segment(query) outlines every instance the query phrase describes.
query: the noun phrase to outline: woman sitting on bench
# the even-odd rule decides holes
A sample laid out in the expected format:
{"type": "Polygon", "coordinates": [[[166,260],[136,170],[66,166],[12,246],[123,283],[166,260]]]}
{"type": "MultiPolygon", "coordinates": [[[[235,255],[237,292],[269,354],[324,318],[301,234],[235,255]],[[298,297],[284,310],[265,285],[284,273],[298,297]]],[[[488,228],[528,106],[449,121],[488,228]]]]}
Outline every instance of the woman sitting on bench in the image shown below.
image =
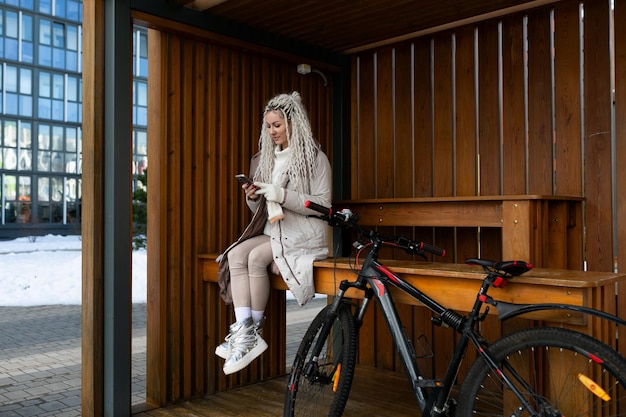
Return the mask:
{"type": "Polygon", "coordinates": [[[222,297],[226,303],[233,303],[236,322],[231,325],[225,342],[216,347],[215,354],[225,359],[224,374],[231,374],[244,368],[268,348],[261,335],[265,308],[269,298],[270,286],[268,267],[271,263],[273,271],[280,274],[300,305],[304,305],[314,296],[313,273],[313,261],[326,258],[328,254],[327,224],[315,217],[317,213],[304,207],[304,202],[308,200],[330,208],[332,197],[332,180],[330,162],[313,136],[306,111],[297,92],[275,96],[266,104],[259,142],[259,152],[251,159],[250,169],[254,183],[243,182],[242,187],[246,195],[246,201],[254,216],[241,237],[218,258],[220,265],[218,273],[222,297]]]}

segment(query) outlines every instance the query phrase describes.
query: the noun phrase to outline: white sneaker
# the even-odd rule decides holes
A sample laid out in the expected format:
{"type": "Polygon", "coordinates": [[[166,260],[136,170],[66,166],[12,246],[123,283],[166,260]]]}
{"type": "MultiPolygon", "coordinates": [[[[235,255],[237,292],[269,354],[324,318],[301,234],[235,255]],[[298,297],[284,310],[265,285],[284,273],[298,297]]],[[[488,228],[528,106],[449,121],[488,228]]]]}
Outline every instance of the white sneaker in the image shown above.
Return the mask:
{"type": "Polygon", "coordinates": [[[251,318],[247,318],[241,323],[236,326],[236,331],[229,339],[229,349],[227,358],[223,368],[224,373],[228,375],[242,370],[267,349],[268,345],[256,331],[254,324],[251,318]]]}
{"type": "MultiPolygon", "coordinates": [[[[230,326],[229,331],[225,338],[225,341],[216,347],[215,354],[219,357],[223,359],[227,359],[229,350],[229,342],[232,335],[237,332],[238,327],[236,326],[241,326],[241,323],[235,323],[230,326]]],[[[262,336],[262,328],[265,321],[265,316],[262,319],[254,323],[255,330],[259,336],[262,336]]]]}

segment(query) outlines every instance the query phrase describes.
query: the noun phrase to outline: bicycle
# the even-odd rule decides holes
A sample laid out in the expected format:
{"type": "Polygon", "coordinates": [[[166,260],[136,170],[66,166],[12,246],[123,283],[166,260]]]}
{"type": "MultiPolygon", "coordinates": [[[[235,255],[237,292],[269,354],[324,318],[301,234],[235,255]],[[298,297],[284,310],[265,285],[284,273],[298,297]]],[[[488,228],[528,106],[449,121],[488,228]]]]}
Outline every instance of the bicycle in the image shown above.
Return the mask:
{"type": "Polygon", "coordinates": [[[487,293],[491,287],[503,287],[509,281],[531,269],[532,265],[522,261],[507,261],[497,262],[481,259],[467,259],[467,263],[482,266],[486,274],[470,312],[466,316],[447,309],[407,282],[378,260],[379,248],[391,246],[419,256],[426,252],[443,257],[445,251],[430,244],[401,237],[386,237],[358,225],[357,216],[348,210],[335,211],[308,201],[305,206],[320,213],[320,218],[332,226],[352,229],[367,243],[355,242],[357,253],[354,264],[365,250],[366,255],[354,281],[343,280],[332,302],[318,313],[307,330],[297,352],[287,384],[283,416],[341,416],[346,406],[356,366],[357,334],[366,310],[373,297],[378,302],[409,380],[422,416],[567,416],[615,416],[626,413],[626,359],[608,345],[579,332],[557,327],[538,327],[523,329],[490,343],[481,335],[476,325],[486,317],[489,306],[497,306],[501,320],[533,311],[555,309],[566,309],[589,314],[625,326],[626,321],[606,313],[589,308],[564,304],[537,304],[521,305],[497,301],[487,293]],[[461,335],[443,378],[439,380],[424,377],[417,366],[415,349],[404,331],[388,288],[394,286],[420,302],[434,313],[432,321],[435,325],[449,327],[461,335]],[[466,351],[472,346],[476,348],[477,356],[457,390],[457,375],[466,351]],[[350,287],[363,291],[363,302],[359,305],[343,297],[350,287]]]}

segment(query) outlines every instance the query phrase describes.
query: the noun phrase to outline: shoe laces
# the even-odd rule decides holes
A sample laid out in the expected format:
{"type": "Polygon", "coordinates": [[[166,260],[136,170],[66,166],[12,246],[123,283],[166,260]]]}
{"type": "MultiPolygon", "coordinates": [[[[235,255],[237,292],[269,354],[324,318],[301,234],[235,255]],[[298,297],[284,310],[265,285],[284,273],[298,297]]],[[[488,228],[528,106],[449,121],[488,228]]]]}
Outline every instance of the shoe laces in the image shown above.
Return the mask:
{"type": "Polygon", "coordinates": [[[232,357],[242,356],[246,354],[246,353],[253,348],[257,341],[257,333],[253,326],[245,327],[242,326],[236,333],[232,334],[230,338],[228,339],[229,343],[229,349],[232,357]]]}

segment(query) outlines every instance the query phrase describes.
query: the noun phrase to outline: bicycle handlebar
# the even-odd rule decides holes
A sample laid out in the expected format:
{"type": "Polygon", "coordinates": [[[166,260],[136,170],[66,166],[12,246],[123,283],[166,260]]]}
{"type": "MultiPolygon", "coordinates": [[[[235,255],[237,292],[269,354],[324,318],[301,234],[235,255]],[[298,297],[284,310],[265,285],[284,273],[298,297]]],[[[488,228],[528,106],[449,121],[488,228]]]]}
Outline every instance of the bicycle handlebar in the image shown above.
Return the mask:
{"type": "Polygon", "coordinates": [[[305,207],[311,209],[320,213],[323,215],[330,216],[332,213],[332,208],[327,208],[319,204],[313,202],[309,200],[306,200],[304,204],[305,207]]]}
{"type": "Polygon", "coordinates": [[[333,227],[346,225],[354,229],[362,235],[366,236],[372,241],[378,240],[383,243],[391,243],[403,249],[408,253],[413,254],[421,254],[428,252],[434,255],[443,257],[446,253],[445,249],[440,248],[422,241],[413,241],[404,237],[390,237],[386,238],[371,230],[367,230],[363,228],[357,223],[358,217],[348,209],[344,209],[339,211],[335,211],[331,208],[326,207],[308,200],[304,204],[305,207],[322,214],[321,219],[328,222],[333,227]]]}

